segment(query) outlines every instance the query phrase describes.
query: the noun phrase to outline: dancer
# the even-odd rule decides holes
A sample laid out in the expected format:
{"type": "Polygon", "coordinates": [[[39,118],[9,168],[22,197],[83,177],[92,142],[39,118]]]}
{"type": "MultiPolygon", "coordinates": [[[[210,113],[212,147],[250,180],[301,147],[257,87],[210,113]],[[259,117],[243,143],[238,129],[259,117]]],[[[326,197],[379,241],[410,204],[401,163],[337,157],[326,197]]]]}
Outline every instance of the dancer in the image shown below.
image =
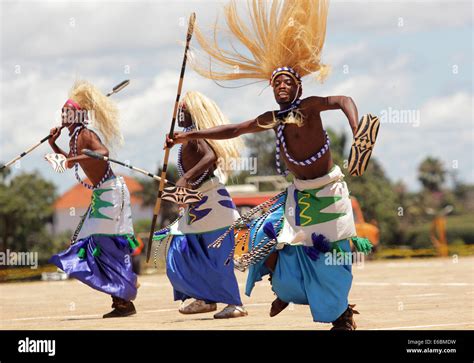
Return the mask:
{"type": "MultiPolygon", "coordinates": [[[[311,0],[262,2],[254,0],[249,5],[251,21],[245,21],[238,15],[236,2],[231,2],[225,9],[227,27],[230,35],[246,47],[251,56],[246,57],[242,51],[222,49],[216,39],[210,42],[197,30],[197,38],[203,50],[209,54],[214,63],[206,67],[196,63],[194,68],[203,76],[217,80],[260,79],[269,81],[280,110],[266,112],[254,119],[241,123],[175,134],[173,139],[167,139],[168,146],[200,139],[212,140],[233,138],[244,134],[262,132],[273,128],[276,134],[276,165],[279,173],[287,175],[288,171],[281,170],[280,156],[294,177],[293,183],[285,191],[243,216],[240,222],[247,222],[256,211],[269,207],[268,211],[250,223],[249,252],[236,261],[242,269],[250,266],[245,294],[250,295],[255,283],[269,273],[273,291],[277,297],[271,307],[270,316],[278,315],[290,302],[298,304],[309,304],[314,321],[332,323],[334,329],[353,330],[357,327],[352,314],[357,313],[348,302],[348,296],[352,281],[351,262],[346,258],[327,258],[322,255],[335,250],[337,257],[350,256],[350,239],[360,252],[369,253],[371,246],[368,240],[357,238],[349,193],[340,168],[333,164],[329,147],[330,141],[321,121],[321,113],[328,110],[342,110],[347,118],[354,134],[357,129],[358,111],[352,98],[343,96],[318,97],[313,96],[302,99],[302,77],[317,72],[321,81],[328,75],[328,67],[320,62],[325,37],[328,6],[326,1],[311,0]]],[[[212,245],[225,247],[230,229],[212,245]]]]}
{"type": "MultiPolygon", "coordinates": [[[[170,244],[166,259],[167,274],[174,289],[174,299],[183,301],[178,311],[184,314],[190,314],[210,312],[217,309],[216,303],[228,304],[223,310],[215,314],[214,318],[231,318],[247,316],[247,312],[242,305],[237,282],[232,263],[224,265],[234,242],[233,234],[227,235],[225,246],[221,249],[209,249],[208,246],[225,231],[239,216],[235,206],[223,183],[213,174],[230,172],[222,165],[229,165],[231,160],[239,157],[239,150],[243,147],[239,139],[229,141],[212,141],[207,142],[203,140],[191,141],[180,147],[178,165],[179,179],[175,186],[192,188],[203,193],[201,201],[189,205],[177,222],[155,234],[154,240],[160,240],[168,237],[170,244]],[[185,303],[188,298],[193,298],[192,303],[185,303]]],[[[221,125],[227,125],[228,121],[214,102],[200,93],[193,91],[186,93],[180,105],[178,120],[178,125],[186,130],[202,130],[221,125]]]]}
{"type": "Polygon", "coordinates": [[[62,123],[69,131],[70,142],[69,143],[70,151],[67,153],[56,145],[56,141],[60,135],[62,128],[53,128],[50,132],[51,136],[49,142],[54,152],[67,157],[65,165],[68,169],[74,167],[77,180],[86,188],[92,190],[92,200],[81,227],[73,236],[70,247],[65,251],[53,256],[50,261],[69,275],[95,289],[111,295],[113,303],[111,312],[104,315],[103,318],[122,317],[136,314],[133,302],[137,294],[137,277],[132,270],[131,253],[139,245],[135,238],[131,216],[130,195],[123,178],[115,176],[109,163],[80,154],[80,150],[89,149],[100,154],[109,155],[109,147],[120,145],[123,139],[118,124],[118,111],[115,104],[90,83],[86,81],[78,81],[74,85],[67,100],[63,106],[62,123]],[[86,127],[89,120],[89,113],[93,122],[104,138],[104,144],[95,132],[86,127]],[[78,173],[79,165],[92,183],[88,184],[81,179],[78,173]]]}

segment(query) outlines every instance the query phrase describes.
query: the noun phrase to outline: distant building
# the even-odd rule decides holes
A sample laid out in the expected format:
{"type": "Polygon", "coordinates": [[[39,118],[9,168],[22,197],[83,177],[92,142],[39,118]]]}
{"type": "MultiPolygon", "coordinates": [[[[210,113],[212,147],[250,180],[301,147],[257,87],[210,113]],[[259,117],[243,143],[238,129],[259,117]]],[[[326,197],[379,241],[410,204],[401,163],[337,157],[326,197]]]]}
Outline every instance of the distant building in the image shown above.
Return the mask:
{"type": "MultiPolygon", "coordinates": [[[[75,231],[82,215],[86,212],[91,200],[92,191],[83,187],[82,185],[76,184],[57,199],[54,204],[54,211],[52,227],[52,233],[57,234],[69,231],[75,231]]],[[[153,207],[143,207],[143,200],[133,194],[142,190],[141,184],[134,178],[127,176],[123,176],[131,196],[132,219],[136,221],[143,219],[151,219],[153,212],[153,207]]],[[[87,178],[86,182],[91,183],[87,178]]]]}

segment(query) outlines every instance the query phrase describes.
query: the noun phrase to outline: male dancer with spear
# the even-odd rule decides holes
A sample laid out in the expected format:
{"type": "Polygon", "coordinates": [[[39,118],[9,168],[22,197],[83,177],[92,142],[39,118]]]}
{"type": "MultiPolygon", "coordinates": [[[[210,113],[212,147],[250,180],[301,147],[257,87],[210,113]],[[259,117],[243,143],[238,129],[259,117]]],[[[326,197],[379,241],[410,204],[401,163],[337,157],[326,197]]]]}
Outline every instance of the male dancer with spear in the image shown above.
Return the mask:
{"type": "Polygon", "coordinates": [[[77,81],[63,107],[63,125],[68,128],[70,139],[70,151],[66,152],[56,145],[56,140],[60,136],[61,128],[52,128],[49,142],[54,152],[67,158],[65,164],[68,169],[74,167],[77,180],[85,187],[92,190],[92,200],[78,235],[73,237],[71,246],[65,251],[53,256],[50,261],[68,274],[95,289],[111,295],[113,310],[102,317],[106,318],[127,316],[137,313],[132,302],[137,294],[137,277],[132,270],[131,254],[138,243],[135,238],[132,221],[129,191],[122,177],[115,176],[108,162],[89,158],[88,156],[80,153],[81,149],[89,149],[99,154],[108,155],[109,147],[118,145],[123,141],[118,122],[118,110],[115,104],[90,83],[85,81],[77,81]],[[103,143],[97,134],[85,126],[89,111],[96,127],[105,139],[103,143]],[[88,184],[81,179],[78,173],[79,164],[92,184],[88,184]]]}
{"type": "MultiPolygon", "coordinates": [[[[163,160],[163,165],[161,171],[161,176],[159,185],[157,198],[155,203],[147,247],[146,262],[149,262],[152,244],[154,237],[156,224],[163,198],[164,188],[166,177],[168,163],[170,152],[170,148],[165,148],[165,152],[163,160]]],[[[179,79],[177,93],[173,111],[172,119],[170,127],[169,135],[173,135],[179,106],[179,102],[181,94],[183,83],[187,60],[187,56],[193,33],[196,16],[193,12],[189,18],[186,36],[186,41],[181,69],[179,79]]]]}
{"type": "MultiPolygon", "coordinates": [[[[201,192],[203,196],[199,202],[188,205],[179,220],[155,234],[155,241],[169,237],[169,247],[166,259],[166,271],[174,290],[174,299],[183,301],[178,311],[183,314],[191,314],[211,312],[217,309],[216,303],[227,303],[226,307],[213,317],[217,319],[233,318],[246,316],[247,312],[242,305],[237,281],[234,272],[232,260],[230,264],[224,264],[234,243],[233,233],[227,236],[226,244],[220,249],[209,249],[207,248],[239,218],[239,213],[224,185],[214,173],[216,169],[225,179],[229,171],[216,166],[225,165],[239,157],[243,144],[238,138],[233,140],[217,141],[193,140],[180,147],[178,161],[178,170],[180,178],[175,185],[179,187],[189,187],[201,192]],[[185,300],[193,298],[192,302],[186,305],[185,300]]],[[[179,108],[178,125],[186,130],[202,130],[229,123],[216,104],[210,99],[198,92],[190,91],[185,94],[179,108]]]]}
{"type": "MultiPolygon", "coordinates": [[[[203,195],[202,200],[186,209],[185,217],[173,225],[178,231],[165,228],[155,233],[155,226],[163,197],[164,185],[170,149],[166,147],[157,199],[155,205],[147,250],[147,262],[150,257],[152,241],[162,239],[169,235],[174,236],[167,258],[167,273],[174,288],[176,300],[195,299],[188,306],[182,305],[179,311],[184,314],[208,312],[216,310],[216,302],[224,302],[228,304],[215,318],[227,318],[244,316],[248,313],[243,309],[239,294],[238,287],[232,268],[223,269],[217,266],[222,260],[222,253],[209,253],[206,249],[210,242],[217,237],[221,231],[239,216],[224,186],[212,177],[217,157],[229,158],[237,154],[237,143],[217,143],[193,142],[181,151],[178,163],[181,177],[175,186],[180,187],[195,186],[203,195]]],[[[181,117],[180,126],[202,128],[225,123],[223,115],[214,103],[198,93],[188,93],[180,108],[180,99],[190,42],[193,34],[196,15],[192,13],[189,18],[187,34],[176,99],[169,134],[173,134],[179,108],[181,117]]]]}
{"type": "MultiPolygon", "coordinates": [[[[196,65],[196,70],[203,76],[217,80],[260,79],[269,81],[280,110],[267,112],[246,122],[175,134],[167,140],[169,146],[197,139],[221,140],[272,129],[276,132],[276,152],[277,168],[281,173],[280,153],[294,178],[293,183],[285,191],[243,216],[246,223],[256,211],[269,207],[268,211],[251,223],[249,250],[239,261],[242,268],[250,267],[245,294],[250,295],[255,283],[268,273],[271,277],[272,289],[277,296],[271,307],[270,316],[278,315],[290,302],[309,305],[315,322],[331,322],[334,329],[352,330],[356,329],[353,306],[348,304],[348,296],[352,281],[351,266],[348,262],[328,264],[321,254],[334,250],[341,254],[350,253],[350,239],[359,251],[368,252],[371,246],[368,240],[360,239],[356,235],[349,193],[340,168],[333,164],[329,147],[329,138],[322,125],[321,113],[328,110],[342,110],[348,119],[352,132],[356,133],[358,116],[356,106],[350,97],[340,96],[302,98],[302,77],[317,72],[322,80],[327,74],[328,68],[320,62],[325,37],[328,1],[311,0],[285,1],[262,2],[255,0],[249,4],[251,18],[248,23],[239,17],[236,2],[232,1],[225,9],[226,21],[230,35],[249,51],[249,57],[234,48],[223,50],[216,39],[210,42],[198,31],[197,36],[201,46],[220,67],[217,71],[209,67],[196,65]],[[250,22],[252,31],[247,27],[250,22]]],[[[218,247],[227,234],[232,232],[237,222],[213,245],[218,247]]],[[[215,35],[219,32],[216,24],[215,35]]]]}

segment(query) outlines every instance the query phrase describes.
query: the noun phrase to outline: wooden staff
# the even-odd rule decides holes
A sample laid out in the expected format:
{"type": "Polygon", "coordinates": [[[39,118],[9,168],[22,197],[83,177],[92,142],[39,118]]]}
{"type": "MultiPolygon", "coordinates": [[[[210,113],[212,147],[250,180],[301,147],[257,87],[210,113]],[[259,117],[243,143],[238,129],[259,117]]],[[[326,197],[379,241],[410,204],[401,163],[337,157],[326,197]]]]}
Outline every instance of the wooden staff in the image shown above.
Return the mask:
{"type": "MultiPolygon", "coordinates": [[[[186,65],[187,59],[187,54],[192,36],[193,32],[196,15],[192,13],[189,18],[188,29],[186,39],[186,43],[180,76],[175,104],[169,133],[169,137],[173,138],[174,129],[176,121],[176,117],[178,109],[186,65]]],[[[157,219],[161,207],[163,188],[164,190],[164,181],[166,178],[167,166],[169,157],[170,149],[166,147],[164,158],[157,198],[154,209],[154,211],[147,248],[147,253],[146,262],[149,262],[153,237],[157,219]]]]}
{"type": "MultiPolygon", "coordinates": [[[[50,138],[51,137],[50,133],[49,135],[40,140],[39,142],[28,149],[10,161],[5,164],[0,166],[0,170],[4,170],[3,169],[8,167],[14,163],[21,158],[28,154],[50,138]]],[[[129,80],[125,80],[119,84],[114,87],[111,92],[106,95],[108,97],[113,94],[118,92],[127,86],[130,82],[129,80]]],[[[65,125],[64,125],[59,128],[61,129],[65,127],[65,125]]]]}

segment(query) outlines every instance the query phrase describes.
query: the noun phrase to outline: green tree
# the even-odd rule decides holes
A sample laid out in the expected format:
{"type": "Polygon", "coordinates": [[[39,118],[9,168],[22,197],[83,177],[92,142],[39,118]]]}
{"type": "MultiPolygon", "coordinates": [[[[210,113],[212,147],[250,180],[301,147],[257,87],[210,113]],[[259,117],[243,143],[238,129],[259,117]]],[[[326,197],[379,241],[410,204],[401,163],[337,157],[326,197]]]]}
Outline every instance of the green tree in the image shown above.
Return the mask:
{"type": "Polygon", "coordinates": [[[359,202],[366,221],[369,222],[373,221],[377,223],[380,230],[380,242],[383,244],[395,244],[399,243],[399,225],[402,215],[398,214],[400,205],[397,201],[397,195],[394,190],[391,182],[386,176],[381,166],[376,159],[371,159],[368,167],[363,176],[359,177],[347,175],[346,180],[352,196],[357,198],[359,202]]]}
{"type": "Polygon", "coordinates": [[[431,157],[426,157],[421,163],[418,169],[418,179],[422,184],[424,189],[433,192],[437,192],[441,191],[442,186],[445,181],[446,177],[446,171],[442,163],[439,159],[431,157]]]}
{"type": "Polygon", "coordinates": [[[8,168],[3,168],[5,169],[0,169],[0,183],[6,182],[4,181],[6,180],[10,173],[10,169],[8,168]]]}
{"type": "Polygon", "coordinates": [[[347,145],[348,138],[344,132],[337,133],[330,129],[327,129],[331,142],[331,152],[334,163],[341,167],[346,176],[345,179],[352,196],[358,200],[365,218],[366,222],[372,222],[377,223],[380,230],[380,240],[382,244],[393,244],[398,242],[400,217],[398,212],[399,204],[397,201],[397,196],[392,183],[385,174],[384,170],[378,161],[372,157],[366,170],[363,176],[350,176],[345,168],[347,162],[344,156],[347,145]]]}
{"type": "Polygon", "coordinates": [[[19,250],[27,250],[42,243],[48,243],[49,237],[45,230],[44,225],[52,221],[53,209],[53,203],[56,197],[56,190],[54,184],[44,179],[37,173],[23,173],[11,179],[0,178],[0,250],[5,252],[7,248],[13,248],[19,250]]]}
{"type": "Polygon", "coordinates": [[[271,175],[276,173],[275,164],[275,136],[274,132],[270,130],[270,131],[263,132],[256,134],[249,134],[245,139],[245,144],[248,149],[250,157],[257,158],[257,166],[256,175],[271,175]]]}

